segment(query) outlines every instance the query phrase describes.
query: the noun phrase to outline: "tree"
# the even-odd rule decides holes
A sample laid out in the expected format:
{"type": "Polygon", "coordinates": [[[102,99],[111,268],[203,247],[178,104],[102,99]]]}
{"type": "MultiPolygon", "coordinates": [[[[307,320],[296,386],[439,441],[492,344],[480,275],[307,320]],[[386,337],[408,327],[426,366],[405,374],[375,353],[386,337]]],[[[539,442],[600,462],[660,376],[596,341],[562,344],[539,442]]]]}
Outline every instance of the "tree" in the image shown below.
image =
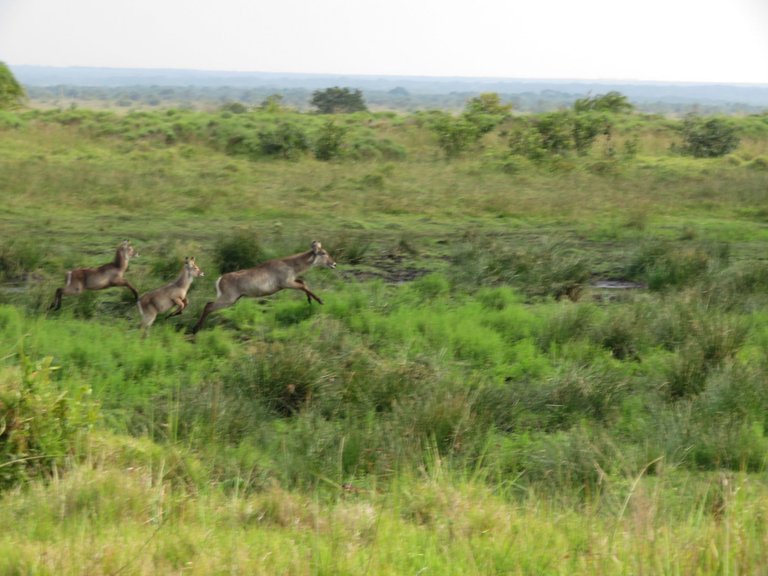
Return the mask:
{"type": "Polygon", "coordinates": [[[322,114],[347,113],[351,112],[366,111],[367,109],[362,93],[359,89],[352,90],[348,88],[333,87],[322,90],[314,91],[310,102],[312,106],[316,107],[318,112],[322,114]]]}
{"type": "Polygon", "coordinates": [[[603,95],[599,95],[576,100],[573,107],[576,113],[587,112],[598,112],[627,113],[632,111],[634,107],[629,101],[627,97],[617,91],[611,91],[603,95]]]}
{"type": "Polygon", "coordinates": [[[316,159],[323,161],[328,161],[338,157],[341,155],[344,138],[347,131],[344,127],[336,125],[333,120],[329,120],[324,124],[315,141],[313,149],[316,159]]]}
{"type": "Polygon", "coordinates": [[[477,125],[468,120],[465,115],[455,117],[445,113],[439,113],[431,122],[430,126],[437,136],[439,146],[442,148],[448,158],[452,158],[457,156],[479,140],[482,135],[477,125]]]}
{"type": "Polygon", "coordinates": [[[684,121],[681,130],[683,141],[682,152],[698,158],[715,157],[723,156],[733,151],[738,147],[740,140],[736,133],[736,128],[723,119],[715,118],[705,120],[695,115],[688,115],[684,121]]]}
{"type": "Polygon", "coordinates": [[[467,102],[463,115],[468,121],[475,125],[481,134],[486,134],[492,130],[509,116],[512,108],[511,104],[502,104],[498,93],[488,93],[483,93],[476,97],[472,98],[467,102]]]}
{"type": "Polygon", "coordinates": [[[612,129],[612,125],[609,114],[598,112],[588,112],[584,113],[574,114],[572,131],[574,147],[578,154],[585,155],[590,149],[598,136],[603,135],[610,138],[612,129]]]}
{"type": "Polygon", "coordinates": [[[550,153],[557,154],[563,154],[574,147],[573,138],[573,116],[567,111],[560,111],[540,115],[535,123],[535,127],[539,134],[541,139],[541,146],[550,153]]]}
{"type": "Polygon", "coordinates": [[[279,113],[285,111],[285,108],[283,104],[284,99],[283,95],[279,94],[271,94],[264,99],[259,106],[260,109],[266,112],[271,113],[279,113]]]}
{"type": "Polygon", "coordinates": [[[23,102],[26,96],[24,90],[5,63],[0,62],[0,109],[11,109],[20,106],[23,102]]]}
{"type": "Polygon", "coordinates": [[[245,113],[249,110],[245,105],[240,102],[229,102],[222,105],[220,109],[223,112],[229,112],[233,114],[241,114],[245,113]]]}

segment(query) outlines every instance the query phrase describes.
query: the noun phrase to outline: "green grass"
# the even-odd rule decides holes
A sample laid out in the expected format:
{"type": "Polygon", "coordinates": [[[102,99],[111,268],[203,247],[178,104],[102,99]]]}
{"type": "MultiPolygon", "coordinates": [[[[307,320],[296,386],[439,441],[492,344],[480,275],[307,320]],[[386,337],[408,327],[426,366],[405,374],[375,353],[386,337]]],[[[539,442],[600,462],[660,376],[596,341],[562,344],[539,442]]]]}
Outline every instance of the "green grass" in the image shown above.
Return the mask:
{"type": "Polygon", "coordinates": [[[585,157],[565,156],[538,163],[509,158],[501,127],[461,157],[446,162],[423,116],[355,115],[338,119],[349,129],[348,151],[337,161],[279,160],[229,144],[234,133],[257,139],[259,131],[288,120],[312,136],[325,119],[312,115],[231,114],[170,111],[125,115],[78,110],[12,113],[0,129],[0,181],[5,209],[0,215],[0,515],[0,573],[508,574],[759,573],[765,569],[768,369],[764,356],[768,280],[764,210],[768,173],[751,165],[766,149],[754,118],[742,118],[743,145],[727,158],[699,160],[673,155],[674,121],[637,117],[623,125],[619,138],[638,138],[635,158],[606,156],[600,145],[585,157]],[[65,298],[61,311],[47,309],[68,268],[105,264],[125,237],[141,252],[125,274],[142,293],[174,279],[184,256],[194,256],[207,275],[194,283],[184,315],[157,321],[144,340],[129,291],[116,289],[65,298]],[[308,306],[302,294],[286,291],[216,312],[196,336],[189,335],[222,270],[305,250],[317,238],[336,259],[339,269],[310,271],[305,279],[326,304],[308,306]],[[610,290],[593,287],[593,279],[630,279],[643,289],[610,290]]]}

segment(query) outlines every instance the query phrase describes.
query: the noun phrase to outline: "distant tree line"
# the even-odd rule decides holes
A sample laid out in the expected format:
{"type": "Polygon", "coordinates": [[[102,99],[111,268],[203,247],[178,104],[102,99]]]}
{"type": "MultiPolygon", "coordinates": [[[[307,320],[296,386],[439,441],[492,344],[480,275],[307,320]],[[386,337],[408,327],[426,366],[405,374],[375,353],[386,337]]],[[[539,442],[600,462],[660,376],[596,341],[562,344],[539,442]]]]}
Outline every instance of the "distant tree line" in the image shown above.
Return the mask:
{"type": "MultiPolygon", "coordinates": [[[[248,107],[260,106],[269,96],[280,95],[282,106],[304,112],[318,109],[311,104],[315,91],[299,88],[276,89],[268,87],[248,88],[225,86],[138,86],[102,87],[63,85],[48,86],[24,86],[27,96],[34,104],[64,106],[71,103],[108,108],[116,107],[129,109],[176,107],[194,109],[208,109],[232,102],[238,102],[248,107]]],[[[361,92],[366,108],[373,110],[389,110],[399,112],[412,112],[430,110],[442,110],[448,112],[461,112],[469,99],[479,96],[479,92],[417,93],[402,88],[383,91],[368,90],[361,92]]],[[[582,94],[547,90],[539,92],[529,92],[510,94],[499,93],[500,100],[522,113],[534,113],[551,112],[571,107],[578,100],[586,97],[582,94]]],[[[635,107],[638,112],[681,116],[691,113],[703,115],[721,114],[760,113],[765,107],[740,104],[699,104],[660,101],[656,102],[636,102],[635,107]]]]}

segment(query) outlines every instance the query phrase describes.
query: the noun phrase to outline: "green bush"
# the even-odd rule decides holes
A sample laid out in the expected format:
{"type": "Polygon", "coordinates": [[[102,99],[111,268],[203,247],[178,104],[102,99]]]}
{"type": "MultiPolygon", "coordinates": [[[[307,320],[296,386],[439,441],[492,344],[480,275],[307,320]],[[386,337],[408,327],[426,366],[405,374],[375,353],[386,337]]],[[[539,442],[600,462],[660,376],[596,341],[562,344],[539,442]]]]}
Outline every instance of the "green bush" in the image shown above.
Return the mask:
{"type": "Polygon", "coordinates": [[[90,429],[99,419],[98,405],[90,399],[90,389],[84,388],[73,394],[61,390],[51,377],[56,368],[51,357],[33,363],[21,353],[18,366],[4,369],[0,373],[0,490],[34,477],[46,477],[75,452],[79,437],[90,429]]]}
{"type": "Polygon", "coordinates": [[[684,121],[680,130],[683,141],[681,149],[683,153],[699,158],[721,157],[727,155],[739,146],[740,140],[736,133],[736,129],[731,122],[721,118],[711,118],[706,120],[694,115],[689,115],[684,121]]]}
{"type": "Polygon", "coordinates": [[[284,122],[273,128],[263,129],[257,134],[261,152],[265,156],[277,156],[286,159],[297,159],[310,148],[309,140],[303,129],[291,123],[284,122]]]}
{"type": "Polygon", "coordinates": [[[315,156],[318,160],[325,161],[336,159],[342,155],[342,149],[347,129],[337,125],[331,120],[325,123],[315,139],[313,146],[313,151],[315,156]]]}
{"type": "Polygon", "coordinates": [[[246,229],[239,229],[227,236],[220,237],[214,247],[213,260],[221,274],[233,271],[254,267],[266,259],[266,254],[262,248],[254,232],[246,229]]]}

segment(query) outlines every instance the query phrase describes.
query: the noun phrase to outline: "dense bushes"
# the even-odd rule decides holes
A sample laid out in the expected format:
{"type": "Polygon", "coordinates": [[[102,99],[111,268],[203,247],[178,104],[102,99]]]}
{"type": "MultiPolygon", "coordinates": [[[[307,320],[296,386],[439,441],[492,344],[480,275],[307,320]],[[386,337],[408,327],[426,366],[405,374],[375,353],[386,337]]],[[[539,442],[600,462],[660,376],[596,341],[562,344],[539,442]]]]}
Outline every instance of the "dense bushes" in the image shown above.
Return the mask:
{"type": "Polygon", "coordinates": [[[690,114],[684,121],[680,129],[683,142],[681,149],[683,153],[699,158],[719,157],[728,154],[737,148],[740,140],[736,133],[736,127],[724,118],[714,118],[704,119],[690,114]]]}
{"type": "Polygon", "coordinates": [[[680,135],[682,142],[667,147],[697,158],[720,157],[734,151],[740,143],[739,131],[760,139],[765,129],[759,118],[750,118],[737,123],[731,119],[689,116],[683,120],[640,118],[625,97],[616,93],[577,100],[572,108],[526,116],[513,116],[510,104],[504,104],[494,92],[468,99],[462,113],[457,115],[439,110],[418,113],[405,119],[391,113],[359,112],[335,115],[332,121],[325,115],[299,113],[273,103],[250,108],[238,103],[223,106],[215,113],[168,109],[149,112],[137,111],[121,114],[76,109],[33,111],[0,117],[0,127],[19,127],[30,121],[54,122],[77,128],[92,136],[164,146],[191,144],[207,146],[230,155],[257,159],[274,158],[294,160],[312,154],[317,160],[401,160],[416,152],[402,144],[407,141],[413,142],[409,126],[414,122],[434,134],[433,143],[450,160],[470,152],[490,147],[496,156],[504,158],[502,166],[513,174],[520,159],[526,159],[549,169],[561,169],[572,164],[562,160],[567,157],[598,174],[613,174],[618,159],[629,160],[638,155],[643,132],[665,133],[668,141],[680,135]],[[585,161],[591,156],[598,156],[602,161],[585,161]],[[601,142],[599,155],[592,150],[601,142]]]}
{"type": "MultiPolygon", "coordinates": [[[[99,421],[99,407],[91,398],[90,388],[84,387],[73,393],[61,390],[52,377],[55,368],[51,356],[35,363],[20,351],[18,366],[0,371],[0,490],[35,477],[47,477],[63,464],[66,458],[76,453],[78,440],[99,421]]],[[[2,314],[10,314],[10,310],[3,310],[2,314]]]]}

